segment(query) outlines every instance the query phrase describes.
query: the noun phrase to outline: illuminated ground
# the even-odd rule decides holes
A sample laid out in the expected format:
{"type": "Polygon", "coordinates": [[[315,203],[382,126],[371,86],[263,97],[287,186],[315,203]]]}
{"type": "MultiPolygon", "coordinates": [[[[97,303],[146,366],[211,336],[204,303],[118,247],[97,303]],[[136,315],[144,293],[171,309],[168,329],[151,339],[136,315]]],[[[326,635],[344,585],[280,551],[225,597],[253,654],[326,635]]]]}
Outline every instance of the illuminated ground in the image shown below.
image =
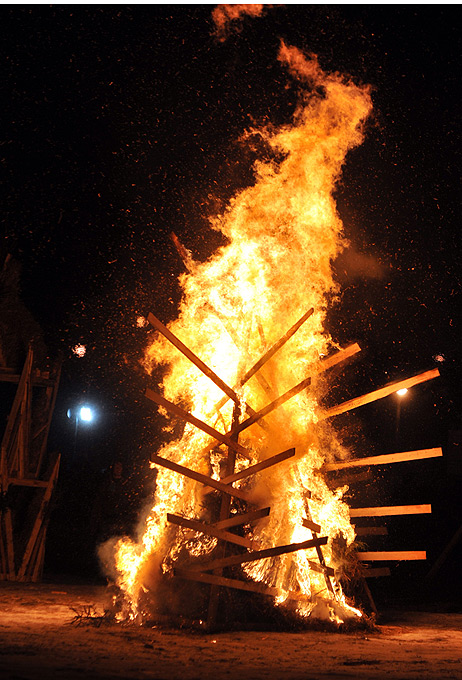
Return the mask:
{"type": "Polygon", "coordinates": [[[75,614],[72,608],[80,610],[88,604],[103,610],[106,592],[103,586],[2,583],[0,585],[0,679],[52,678],[59,680],[87,677],[96,678],[150,678],[158,680],[184,680],[221,678],[247,680],[273,679],[358,678],[410,678],[462,679],[462,614],[452,614],[387,612],[377,632],[341,634],[324,633],[236,632],[213,635],[188,633],[183,631],[113,626],[70,625],[75,614]]]}

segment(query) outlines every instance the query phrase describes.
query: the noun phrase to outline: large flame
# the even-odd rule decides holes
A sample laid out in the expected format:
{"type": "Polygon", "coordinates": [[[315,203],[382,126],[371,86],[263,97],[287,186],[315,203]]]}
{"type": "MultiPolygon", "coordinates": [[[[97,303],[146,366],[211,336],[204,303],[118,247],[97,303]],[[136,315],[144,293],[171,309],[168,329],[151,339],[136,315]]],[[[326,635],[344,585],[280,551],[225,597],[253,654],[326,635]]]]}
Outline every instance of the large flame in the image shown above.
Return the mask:
{"type": "MultiPolygon", "coordinates": [[[[337,291],[330,264],[345,245],[333,195],[347,152],[362,141],[364,123],[371,109],[369,90],[338,75],[324,74],[314,56],[305,57],[298,49],[281,44],[279,59],[304,86],[304,93],[291,123],[277,129],[252,130],[266,142],[269,158],[255,165],[255,182],[232,199],[224,213],[214,218],[211,226],[225,235],[229,242],[204,263],[192,263],[180,280],[184,292],[178,318],[168,327],[230,386],[235,386],[243,400],[257,410],[314,372],[313,367],[335,344],[324,329],[327,303],[337,291]],[[261,371],[268,386],[264,390],[256,375],[240,388],[238,379],[311,306],[316,311],[261,371]]],[[[333,433],[317,422],[321,378],[316,378],[309,387],[267,417],[265,430],[256,424],[243,432],[239,440],[250,452],[249,459],[238,456],[236,466],[243,467],[295,446],[296,459],[276,466],[245,487],[255,504],[272,506],[269,518],[255,526],[252,537],[264,548],[308,540],[312,533],[301,525],[307,509],[307,489],[312,493],[309,502],[312,520],[321,526],[321,535],[330,537],[323,550],[327,564],[333,567],[332,539],[340,532],[348,545],[355,539],[347,505],[342,499],[343,490],[330,491],[318,471],[324,460],[340,447],[333,433]]],[[[205,554],[214,548],[216,541],[167,527],[166,512],[204,520],[204,487],[163,467],[157,473],[155,502],[148,516],[140,542],[119,539],[115,552],[119,584],[135,616],[141,591],[152,586],[157,574],[168,570],[179,554],[180,547],[186,545],[191,554],[205,554]]],[[[180,403],[194,415],[224,432],[230,430],[233,406],[229,400],[217,414],[216,405],[224,394],[165,338],[159,336],[146,351],[146,370],[164,364],[163,395],[170,401],[180,403]]],[[[347,606],[337,585],[334,595],[328,589],[323,575],[311,569],[308,561],[317,559],[314,549],[250,563],[244,568],[249,578],[278,588],[282,602],[290,591],[301,591],[309,597],[299,606],[302,614],[315,614],[325,609],[332,618],[340,620],[357,611],[347,606]]],[[[164,446],[158,454],[194,470],[219,478],[224,451],[207,452],[210,437],[188,423],[180,439],[164,446]]]]}

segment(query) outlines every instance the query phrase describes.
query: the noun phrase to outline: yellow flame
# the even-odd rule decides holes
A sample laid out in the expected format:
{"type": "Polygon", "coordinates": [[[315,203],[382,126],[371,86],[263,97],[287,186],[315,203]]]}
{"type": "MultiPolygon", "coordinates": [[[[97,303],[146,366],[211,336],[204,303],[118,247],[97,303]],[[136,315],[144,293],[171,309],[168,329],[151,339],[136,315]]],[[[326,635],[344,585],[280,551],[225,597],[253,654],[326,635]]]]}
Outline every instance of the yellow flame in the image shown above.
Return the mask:
{"type": "MultiPolygon", "coordinates": [[[[229,242],[204,263],[195,263],[191,271],[179,277],[184,292],[177,319],[168,327],[230,386],[239,385],[240,376],[311,306],[316,311],[261,371],[271,390],[269,395],[254,375],[240,390],[241,397],[257,411],[310,374],[308,368],[335,345],[323,328],[329,297],[338,292],[330,264],[345,245],[333,195],[347,152],[362,141],[363,126],[372,108],[368,88],[322,71],[315,57],[306,58],[298,49],[281,44],[279,57],[293,75],[309,85],[291,123],[277,129],[254,130],[274,153],[274,160],[257,162],[254,183],[233,197],[224,213],[213,218],[211,225],[225,235],[229,242]]],[[[278,465],[240,485],[259,507],[271,505],[270,516],[254,528],[253,536],[264,548],[307,540],[313,535],[301,524],[309,508],[312,520],[322,526],[320,535],[330,537],[323,551],[328,566],[332,559],[332,539],[340,532],[349,545],[354,538],[347,505],[342,499],[343,490],[331,491],[318,471],[327,455],[340,446],[331,430],[317,422],[319,380],[264,419],[268,429],[262,430],[257,423],[241,434],[239,440],[250,452],[250,460],[237,459],[242,468],[295,445],[297,453],[295,462],[278,465]],[[307,507],[307,490],[312,494],[307,507]]],[[[153,577],[177,558],[182,544],[188,543],[192,555],[211,552],[216,542],[201,540],[198,534],[167,530],[166,512],[203,519],[203,487],[175,473],[160,468],[157,479],[155,500],[139,542],[119,540],[115,556],[119,582],[135,614],[140,591],[151,584],[153,577]]],[[[318,557],[315,548],[247,564],[244,570],[253,580],[280,588],[279,602],[284,602],[289,591],[302,592],[310,597],[298,607],[304,615],[325,615],[336,621],[361,613],[348,606],[337,583],[334,594],[327,589],[325,576],[309,567],[318,557]]],[[[185,404],[192,414],[224,432],[230,429],[233,403],[229,402],[217,414],[215,406],[223,396],[219,389],[163,337],[157,337],[147,350],[145,360],[147,371],[162,363],[166,368],[162,391],[168,400],[185,404]]],[[[191,425],[187,425],[180,440],[165,445],[158,453],[169,459],[215,478],[220,475],[220,453],[203,453],[211,438],[191,425]]]]}

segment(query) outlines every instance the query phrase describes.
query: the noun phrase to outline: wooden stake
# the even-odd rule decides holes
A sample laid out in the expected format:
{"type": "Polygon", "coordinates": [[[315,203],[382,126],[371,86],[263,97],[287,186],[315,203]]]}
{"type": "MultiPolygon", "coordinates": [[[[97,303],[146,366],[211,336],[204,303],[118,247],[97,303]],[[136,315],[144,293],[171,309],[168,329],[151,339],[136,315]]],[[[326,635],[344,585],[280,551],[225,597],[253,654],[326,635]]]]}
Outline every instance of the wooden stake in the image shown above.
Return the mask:
{"type": "Polygon", "coordinates": [[[34,546],[43,522],[45,515],[58,475],[60,460],[60,456],[58,455],[49,480],[48,485],[44,493],[41,505],[28,541],[26,547],[18,574],[17,581],[24,581],[26,573],[34,546]]]}
{"type": "Polygon", "coordinates": [[[240,404],[240,399],[236,392],[232,389],[218,376],[200,359],[151,313],[148,316],[148,321],[159,331],[196,366],[200,370],[231,399],[237,404],[240,404]]]}
{"type": "MultiPolygon", "coordinates": [[[[239,381],[239,385],[242,386],[270,360],[274,355],[296,332],[303,324],[314,312],[314,308],[311,308],[274,344],[243,376],[239,381]]],[[[220,409],[226,403],[227,399],[223,399],[217,404],[216,408],[220,409]]]]}
{"type": "Polygon", "coordinates": [[[259,583],[242,581],[235,579],[226,578],[219,575],[203,573],[195,571],[175,568],[174,573],[181,578],[231,588],[238,589],[251,592],[255,592],[275,597],[283,595],[290,599],[307,601],[308,596],[302,592],[286,591],[259,583]]]}
{"type": "Polygon", "coordinates": [[[150,460],[155,464],[166,468],[206,485],[214,488],[227,494],[241,499],[249,503],[251,502],[247,494],[229,485],[225,484],[210,477],[194,471],[155,454],[152,454],[150,460]]]}
{"type": "Polygon", "coordinates": [[[373,392],[357,397],[337,406],[327,409],[324,413],[319,415],[319,420],[321,420],[338,415],[358,407],[385,397],[396,392],[400,389],[408,388],[439,376],[440,374],[437,368],[401,381],[391,383],[373,392]]]}
{"type": "Polygon", "coordinates": [[[246,548],[251,549],[255,547],[255,542],[251,540],[223,530],[217,529],[216,526],[205,524],[196,520],[192,520],[168,513],[167,516],[167,521],[171,523],[191,529],[194,531],[203,533],[217,538],[224,541],[236,544],[246,548]]]}
{"type": "Polygon", "coordinates": [[[7,561],[6,569],[7,575],[7,580],[15,581],[15,558],[14,551],[13,530],[11,514],[11,508],[7,508],[2,511],[5,534],[7,561]]]}
{"type": "Polygon", "coordinates": [[[363,573],[363,577],[366,578],[373,578],[385,576],[389,576],[391,573],[389,568],[387,567],[384,567],[380,568],[376,568],[364,569],[363,573]]]}
{"type": "Polygon", "coordinates": [[[260,519],[265,517],[269,515],[270,511],[270,506],[262,509],[241,514],[236,514],[226,519],[217,522],[212,525],[219,529],[223,529],[244,524],[249,524],[260,519]]]}
{"type": "Polygon", "coordinates": [[[320,533],[321,529],[321,526],[317,524],[310,519],[308,519],[304,518],[302,521],[302,525],[306,528],[307,528],[313,532],[318,533],[320,533]]]}
{"type": "Polygon", "coordinates": [[[413,560],[426,560],[426,551],[383,551],[381,552],[357,552],[356,554],[359,560],[364,561],[390,561],[413,560]]]}
{"type": "Polygon", "coordinates": [[[237,431],[241,432],[277,408],[310,385],[311,381],[310,377],[302,381],[297,385],[282,395],[262,409],[241,423],[237,427],[237,431]]]}
{"type": "Polygon", "coordinates": [[[425,505],[390,506],[361,508],[350,508],[350,517],[361,517],[401,515],[431,513],[431,507],[430,503],[425,505]]]}
{"type": "Polygon", "coordinates": [[[320,537],[322,538],[313,539],[299,543],[275,547],[238,555],[234,555],[221,559],[214,560],[207,565],[202,565],[196,568],[200,571],[208,571],[229,566],[233,566],[249,562],[256,561],[269,557],[279,556],[280,555],[295,552],[299,550],[306,550],[321,545],[326,545],[328,537],[320,537]]]}
{"type": "Polygon", "coordinates": [[[230,484],[236,481],[250,476],[275,465],[294,456],[295,454],[295,448],[292,448],[268,458],[265,460],[241,470],[241,471],[225,477],[219,480],[226,484],[230,484]]]}
{"type": "Polygon", "coordinates": [[[374,526],[362,527],[353,526],[356,536],[380,535],[388,535],[388,531],[387,527],[378,527],[374,526]]]}
{"type": "Polygon", "coordinates": [[[350,460],[344,462],[322,465],[321,472],[344,469],[354,467],[387,464],[417,460],[443,456],[442,448],[427,449],[395,453],[369,457],[361,459],[350,460]]]}
{"type": "Polygon", "coordinates": [[[147,388],[145,394],[148,398],[180,418],[194,425],[198,428],[210,435],[215,439],[226,445],[236,451],[245,455],[250,454],[247,449],[231,439],[229,435],[223,434],[219,432],[210,426],[166,399],[162,396],[149,388],[147,388]]]}

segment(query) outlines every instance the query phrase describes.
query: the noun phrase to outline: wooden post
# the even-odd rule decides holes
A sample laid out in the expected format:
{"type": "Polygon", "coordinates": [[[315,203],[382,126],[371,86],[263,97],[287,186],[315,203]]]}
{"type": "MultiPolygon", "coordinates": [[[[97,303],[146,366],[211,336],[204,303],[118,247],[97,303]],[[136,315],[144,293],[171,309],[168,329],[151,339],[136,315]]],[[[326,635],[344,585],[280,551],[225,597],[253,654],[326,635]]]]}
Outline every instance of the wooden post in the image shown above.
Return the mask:
{"type": "MultiPolygon", "coordinates": [[[[219,585],[213,584],[210,590],[208,611],[207,618],[207,626],[208,630],[213,630],[216,626],[218,610],[219,596],[219,585]]],[[[230,496],[226,494],[222,494],[219,521],[223,521],[229,518],[230,512],[230,496]]],[[[234,472],[236,455],[235,448],[229,446],[226,464],[226,476],[231,476],[234,472]]],[[[240,404],[235,404],[233,412],[232,425],[232,429],[236,427],[239,421],[241,415],[240,404]]],[[[218,553],[222,559],[224,559],[226,547],[225,542],[218,545],[218,553]]],[[[215,568],[214,574],[218,576],[222,576],[222,567],[215,568]]],[[[231,435],[233,442],[238,442],[238,431],[231,435]]]]}
{"type": "Polygon", "coordinates": [[[431,513],[431,507],[430,503],[425,505],[390,506],[359,508],[350,508],[350,517],[361,517],[384,516],[431,513]]]}
{"type": "Polygon", "coordinates": [[[321,467],[321,472],[345,469],[353,467],[389,464],[438,457],[443,455],[441,448],[426,449],[381,455],[335,463],[325,464],[321,467]]]}
{"type": "Polygon", "coordinates": [[[240,445],[228,435],[221,433],[194,416],[188,413],[149,388],[147,388],[145,394],[149,399],[162,406],[175,415],[194,425],[214,438],[224,444],[236,451],[245,455],[248,455],[248,450],[244,447],[240,445]]]}
{"type": "Polygon", "coordinates": [[[58,455],[51,474],[50,477],[47,488],[45,490],[40,508],[38,514],[34,523],[33,528],[26,546],[21,565],[17,577],[19,581],[24,581],[26,576],[26,570],[27,570],[34,546],[40,531],[56,482],[58,474],[60,461],[60,456],[58,455]]]}
{"type": "Polygon", "coordinates": [[[355,398],[327,410],[319,415],[319,421],[333,416],[338,415],[358,407],[372,402],[390,395],[396,392],[400,389],[408,388],[439,376],[440,374],[438,369],[433,369],[404,380],[391,383],[379,389],[367,394],[355,398]]]}

